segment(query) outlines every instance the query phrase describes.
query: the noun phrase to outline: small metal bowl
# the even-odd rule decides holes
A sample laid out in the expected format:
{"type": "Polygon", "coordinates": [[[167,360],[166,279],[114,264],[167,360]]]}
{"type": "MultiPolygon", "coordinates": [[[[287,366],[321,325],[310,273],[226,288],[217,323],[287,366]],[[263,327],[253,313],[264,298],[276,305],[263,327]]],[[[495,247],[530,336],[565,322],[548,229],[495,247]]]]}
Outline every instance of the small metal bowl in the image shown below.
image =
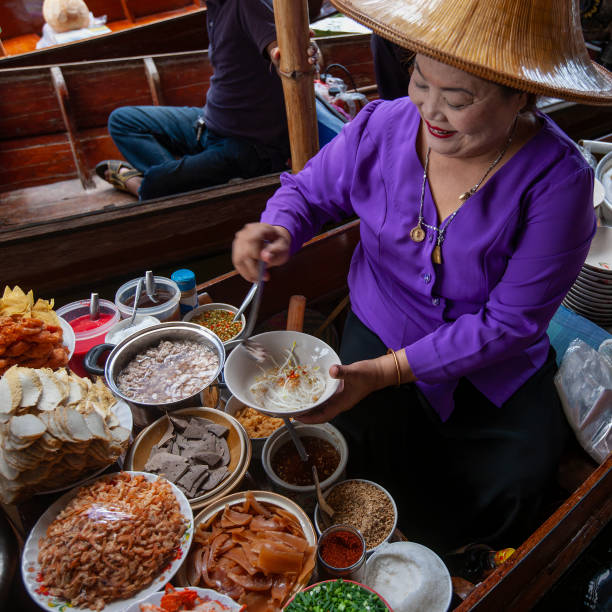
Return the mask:
{"type": "MultiPolygon", "coordinates": [[[[225,351],[222,343],[216,335],[206,328],[196,324],[184,322],[167,322],[144,329],[125,339],[117,345],[100,345],[94,348],[99,349],[99,353],[112,348],[111,352],[106,361],[104,372],[106,381],[113,394],[129,403],[133,407],[144,409],[148,413],[145,421],[149,423],[160,416],[165,412],[195,405],[201,405],[201,393],[214,383],[223,368],[225,357],[225,351]],[[121,372],[136,355],[151,347],[158,345],[163,340],[195,341],[204,344],[212,349],[216,354],[219,360],[219,364],[211,380],[195,393],[181,400],[162,403],[136,401],[123,393],[119,388],[116,382],[117,378],[121,372]]],[[[95,362],[97,355],[91,355],[95,362]]]]}
{"type": "MultiPolygon", "coordinates": [[[[225,310],[234,313],[234,314],[238,312],[238,308],[229,304],[221,303],[214,303],[214,302],[199,306],[188,312],[183,316],[183,321],[191,323],[193,318],[198,316],[204,312],[215,310],[225,310]]],[[[224,344],[237,339],[242,336],[246,327],[246,319],[244,314],[242,314],[240,320],[242,326],[239,332],[227,340],[223,341],[224,344]]],[[[198,323],[195,324],[205,327],[198,323]]]]}

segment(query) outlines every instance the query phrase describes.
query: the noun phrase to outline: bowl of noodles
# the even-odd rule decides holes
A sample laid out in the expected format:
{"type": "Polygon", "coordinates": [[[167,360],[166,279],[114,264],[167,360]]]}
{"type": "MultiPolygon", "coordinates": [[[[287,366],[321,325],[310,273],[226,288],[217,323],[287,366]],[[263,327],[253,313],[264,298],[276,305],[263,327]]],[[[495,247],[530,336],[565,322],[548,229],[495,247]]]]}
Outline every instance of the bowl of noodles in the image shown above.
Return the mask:
{"type": "Polygon", "coordinates": [[[340,364],[340,359],[334,350],[319,338],[299,332],[291,331],[272,331],[250,337],[252,340],[262,346],[267,356],[262,362],[257,362],[243,346],[238,346],[227,358],[224,371],[226,383],[231,393],[241,402],[267,415],[285,417],[296,416],[310,412],[327,400],[337,391],[340,381],[329,377],[329,368],[335,364],[340,364]]]}

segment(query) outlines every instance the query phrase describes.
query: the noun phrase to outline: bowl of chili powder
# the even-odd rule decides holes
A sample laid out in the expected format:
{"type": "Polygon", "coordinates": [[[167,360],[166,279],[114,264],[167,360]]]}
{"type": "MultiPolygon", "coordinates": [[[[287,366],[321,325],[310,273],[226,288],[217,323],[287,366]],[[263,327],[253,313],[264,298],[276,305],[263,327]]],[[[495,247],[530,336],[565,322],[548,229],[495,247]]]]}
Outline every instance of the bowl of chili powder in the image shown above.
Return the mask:
{"type": "Polygon", "coordinates": [[[237,307],[223,303],[211,303],[199,306],[185,314],[183,321],[195,323],[207,328],[217,335],[224,344],[232,340],[239,338],[246,326],[246,319],[244,313],[239,320],[235,322],[232,321],[238,309],[237,307]]]}

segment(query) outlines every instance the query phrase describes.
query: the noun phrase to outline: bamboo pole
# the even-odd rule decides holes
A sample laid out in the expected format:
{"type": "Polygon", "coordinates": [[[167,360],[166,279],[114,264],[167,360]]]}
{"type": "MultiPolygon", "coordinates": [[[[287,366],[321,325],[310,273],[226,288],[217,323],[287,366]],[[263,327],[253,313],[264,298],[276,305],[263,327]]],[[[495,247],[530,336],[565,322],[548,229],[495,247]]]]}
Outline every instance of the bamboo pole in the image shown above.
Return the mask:
{"type": "Polygon", "coordinates": [[[307,0],[274,0],[274,10],[278,44],[280,51],[280,73],[283,86],[288,123],[291,150],[292,170],[295,173],[300,171],[308,160],[318,151],[318,140],[312,67],[308,60],[307,48],[309,43],[309,26],[307,0]]]}

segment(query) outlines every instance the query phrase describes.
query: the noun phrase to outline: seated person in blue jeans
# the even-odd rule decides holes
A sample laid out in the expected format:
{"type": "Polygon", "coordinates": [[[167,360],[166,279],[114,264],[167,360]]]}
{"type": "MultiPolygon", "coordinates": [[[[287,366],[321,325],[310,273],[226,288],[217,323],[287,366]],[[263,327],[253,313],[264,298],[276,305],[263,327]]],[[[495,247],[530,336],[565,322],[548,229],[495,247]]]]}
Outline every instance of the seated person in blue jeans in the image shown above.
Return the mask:
{"type": "Polygon", "coordinates": [[[271,62],[278,64],[279,52],[277,45],[272,0],[207,0],[207,26],[209,38],[209,57],[214,70],[204,107],[138,106],[121,107],[111,113],[108,124],[111,137],[127,161],[107,160],[97,164],[96,173],[117,188],[145,200],[224,183],[235,177],[247,178],[286,169],[290,153],[284,100],[281,81],[271,62]]]}

